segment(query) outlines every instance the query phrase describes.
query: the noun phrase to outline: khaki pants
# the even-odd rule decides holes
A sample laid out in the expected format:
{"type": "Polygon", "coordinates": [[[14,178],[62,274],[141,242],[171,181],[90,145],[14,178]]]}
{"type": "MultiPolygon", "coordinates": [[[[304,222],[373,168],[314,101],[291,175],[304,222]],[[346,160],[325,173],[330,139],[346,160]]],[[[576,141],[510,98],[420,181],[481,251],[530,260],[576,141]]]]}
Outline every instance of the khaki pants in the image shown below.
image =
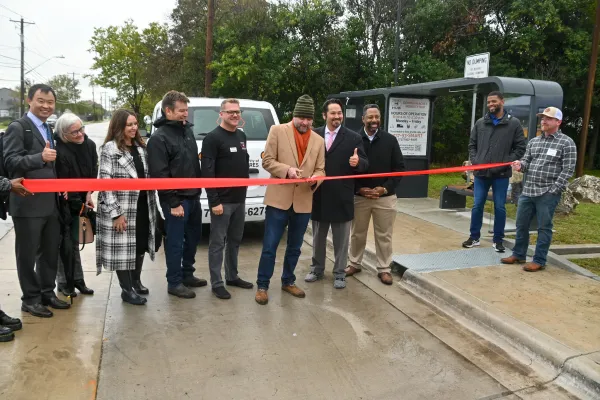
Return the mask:
{"type": "Polygon", "coordinates": [[[391,271],[390,265],[392,261],[393,246],[392,245],[393,230],[396,214],[396,205],[397,199],[395,195],[391,195],[377,199],[370,199],[360,196],[355,196],[355,214],[351,229],[350,251],[349,264],[354,267],[360,269],[367,240],[367,236],[371,215],[373,219],[374,234],[377,263],[378,261],[377,269],[379,273],[391,271]]]}

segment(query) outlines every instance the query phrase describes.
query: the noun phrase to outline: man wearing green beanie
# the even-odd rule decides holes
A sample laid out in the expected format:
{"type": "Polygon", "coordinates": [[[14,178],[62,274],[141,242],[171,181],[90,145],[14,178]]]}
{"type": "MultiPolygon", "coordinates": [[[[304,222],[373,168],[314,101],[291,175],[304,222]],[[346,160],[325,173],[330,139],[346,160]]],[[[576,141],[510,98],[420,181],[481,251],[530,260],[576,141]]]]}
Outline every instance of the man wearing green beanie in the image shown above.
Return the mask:
{"type": "Polygon", "coordinates": [[[306,183],[273,185],[268,185],[264,201],[266,205],[265,222],[265,232],[262,252],[258,268],[256,302],[262,305],[267,304],[269,283],[274,271],[277,248],[287,225],[288,229],[287,246],[283,262],[282,289],[296,297],[303,298],[306,294],[294,284],[296,279],[294,273],[300,254],[304,235],[311,215],[313,194],[322,181],[314,181],[315,177],[325,176],[325,140],[311,129],[314,116],[314,102],[310,96],[304,95],[298,99],[293,112],[293,120],[286,124],[275,125],[271,127],[266,143],[262,163],[263,168],[270,173],[272,179],[286,179],[307,178],[306,183]]]}

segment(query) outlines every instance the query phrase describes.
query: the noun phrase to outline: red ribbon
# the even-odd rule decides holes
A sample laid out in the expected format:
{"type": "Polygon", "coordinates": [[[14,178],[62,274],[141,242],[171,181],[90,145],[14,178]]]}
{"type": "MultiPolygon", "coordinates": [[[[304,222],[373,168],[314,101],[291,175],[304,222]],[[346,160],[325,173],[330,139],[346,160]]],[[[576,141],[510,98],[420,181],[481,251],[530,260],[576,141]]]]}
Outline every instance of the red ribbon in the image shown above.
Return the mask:
{"type": "MultiPolygon", "coordinates": [[[[306,183],[308,178],[294,179],[252,178],[148,178],[146,179],[25,179],[22,184],[33,193],[56,192],[118,191],[139,190],[159,190],[205,188],[244,187],[261,185],[288,184],[306,183]]],[[[414,171],[338,176],[316,177],[312,180],[318,181],[388,177],[395,177],[452,173],[486,169],[507,166],[512,163],[487,164],[414,171]]]]}

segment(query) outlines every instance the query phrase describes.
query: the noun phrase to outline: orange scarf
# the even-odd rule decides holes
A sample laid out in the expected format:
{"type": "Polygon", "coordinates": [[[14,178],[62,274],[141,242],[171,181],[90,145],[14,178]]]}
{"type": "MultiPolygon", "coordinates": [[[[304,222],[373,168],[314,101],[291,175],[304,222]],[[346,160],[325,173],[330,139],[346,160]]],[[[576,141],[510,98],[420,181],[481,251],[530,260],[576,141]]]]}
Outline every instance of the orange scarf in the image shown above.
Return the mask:
{"type": "Polygon", "coordinates": [[[302,134],[297,130],[293,123],[292,124],[296,146],[297,149],[299,166],[302,164],[308,145],[311,134],[310,129],[307,133],[302,134]]]}

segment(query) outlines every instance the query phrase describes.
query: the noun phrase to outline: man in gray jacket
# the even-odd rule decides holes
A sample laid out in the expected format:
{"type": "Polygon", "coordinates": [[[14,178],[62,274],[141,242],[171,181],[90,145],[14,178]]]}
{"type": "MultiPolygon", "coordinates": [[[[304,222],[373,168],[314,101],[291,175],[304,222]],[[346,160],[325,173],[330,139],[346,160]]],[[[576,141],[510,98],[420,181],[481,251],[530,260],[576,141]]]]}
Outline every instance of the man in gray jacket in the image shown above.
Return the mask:
{"type": "MultiPolygon", "coordinates": [[[[476,122],[471,133],[468,147],[470,160],[473,165],[517,161],[524,155],[527,143],[520,121],[504,110],[504,98],[501,92],[494,91],[489,93],[487,99],[488,113],[476,122]]],[[[510,177],[512,176],[511,166],[483,170],[475,171],[474,186],[474,205],[472,209],[470,232],[470,237],[461,245],[466,248],[471,248],[480,245],[480,231],[482,227],[484,210],[489,190],[492,187],[494,206],[494,224],[493,245],[496,251],[501,253],[505,251],[503,243],[506,214],[505,206],[510,177]]]]}
{"type": "MultiPolygon", "coordinates": [[[[57,309],[68,309],[71,305],[58,299],[54,291],[59,254],[60,234],[59,206],[57,193],[39,193],[33,196],[23,197],[11,192],[9,203],[9,212],[13,220],[15,235],[15,244],[18,276],[22,292],[22,310],[35,316],[47,318],[54,316],[47,306],[57,309]]],[[[43,84],[36,84],[30,88],[27,98],[30,110],[23,118],[10,124],[3,139],[3,152],[5,168],[11,178],[20,177],[35,179],[57,179],[54,164],[56,157],[52,132],[45,120],[54,113],[56,97],[52,88],[43,84]]]]}

